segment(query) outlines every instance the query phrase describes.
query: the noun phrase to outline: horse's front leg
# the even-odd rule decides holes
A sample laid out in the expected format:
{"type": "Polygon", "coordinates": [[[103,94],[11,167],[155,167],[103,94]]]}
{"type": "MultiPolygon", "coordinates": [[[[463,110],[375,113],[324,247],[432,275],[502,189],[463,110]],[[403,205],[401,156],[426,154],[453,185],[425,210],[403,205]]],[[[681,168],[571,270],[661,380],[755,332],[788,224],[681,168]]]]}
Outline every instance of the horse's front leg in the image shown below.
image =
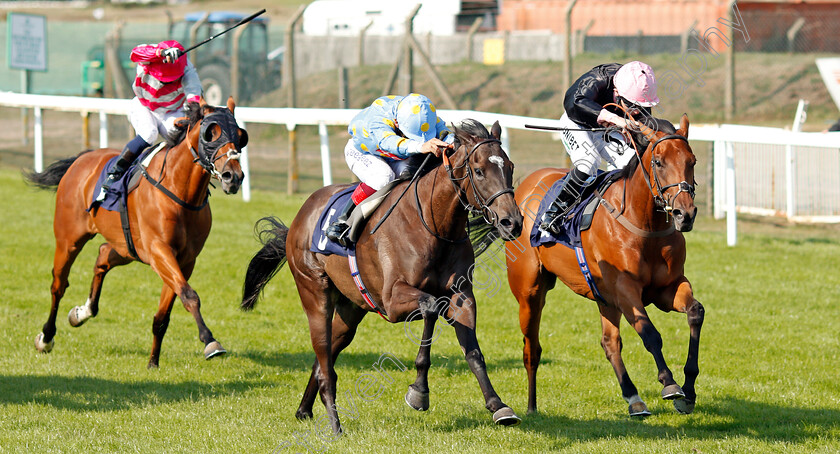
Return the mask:
{"type": "Polygon", "coordinates": [[[678,281],[671,285],[668,290],[662,293],[661,301],[657,301],[657,306],[666,311],[673,310],[686,314],[690,332],[689,347],[686,362],[684,368],[685,381],[683,387],[685,398],[674,402],[675,409],[681,413],[689,414],[693,411],[696,400],[695,382],[699,372],[698,358],[699,354],[699,338],[705,314],[705,310],[702,304],[694,298],[693,291],[689,282],[685,277],[681,277],[678,281]]]}
{"type": "Polygon", "coordinates": [[[430,407],[430,392],[428,380],[428,373],[431,363],[430,353],[432,344],[436,338],[435,331],[435,324],[440,310],[445,310],[446,301],[438,299],[416,288],[402,282],[396,282],[389,297],[385,304],[389,317],[392,321],[405,320],[406,336],[420,346],[415,361],[417,375],[414,383],[410,385],[405,397],[405,403],[415,410],[424,411],[430,407]],[[411,328],[413,322],[423,318],[423,331],[420,339],[416,337],[411,328]]]}
{"type": "Polygon", "coordinates": [[[470,290],[454,294],[451,298],[447,315],[448,320],[453,324],[457,338],[461,346],[470,369],[477,379],[485,400],[485,407],[493,413],[493,419],[496,424],[506,426],[517,425],[522,421],[512,409],[502,402],[492,385],[486,370],[486,365],[476,337],[476,313],[475,300],[470,290]]]}
{"type": "Polygon", "coordinates": [[[667,400],[680,399],[686,396],[674,379],[672,373],[667,365],[662,352],[662,337],[653,324],[645,310],[641,295],[642,291],[640,284],[633,278],[622,274],[618,279],[616,287],[619,307],[630,325],[635,329],[641,338],[645,347],[653,356],[658,372],[658,380],[664,386],[661,394],[662,398],[667,400]]]}
{"type": "MultiPolygon", "coordinates": [[[[211,332],[207,327],[200,312],[200,300],[198,295],[192,287],[188,284],[187,279],[191,276],[195,263],[194,259],[181,265],[176,259],[170,246],[162,243],[153,244],[150,264],[153,270],[161,277],[165,284],[173,290],[181,300],[186,310],[192,314],[197,324],[199,339],[205,344],[204,355],[206,359],[225,354],[226,350],[214,338],[211,332]]],[[[163,337],[164,330],[159,336],[163,337]]],[[[157,317],[155,323],[158,324],[157,317]]]]}

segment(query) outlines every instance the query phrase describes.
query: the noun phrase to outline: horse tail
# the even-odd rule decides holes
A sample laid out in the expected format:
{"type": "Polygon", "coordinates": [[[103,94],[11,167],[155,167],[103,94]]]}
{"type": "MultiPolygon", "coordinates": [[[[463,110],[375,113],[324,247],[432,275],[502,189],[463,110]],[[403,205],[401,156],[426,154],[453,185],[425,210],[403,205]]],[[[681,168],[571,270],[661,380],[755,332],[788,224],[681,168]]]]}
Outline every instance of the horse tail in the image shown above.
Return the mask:
{"type": "Polygon", "coordinates": [[[265,286],[286,262],[286,240],[289,230],[278,218],[269,216],[258,220],[255,226],[255,232],[263,246],[251,260],[247,270],[243,290],[243,295],[241,306],[243,310],[252,310],[256,304],[265,286]]]}
{"type": "Polygon", "coordinates": [[[493,242],[500,237],[498,229],[494,225],[487,223],[482,214],[477,214],[469,213],[467,229],[473,249],[475,258],[477,258],[490,247],[493,242]]]}
{"type": "Polygon", "coordinates": [[[41,189],[54,190],[56,189],[60,181],[70,167],[81,155],[91,150],[88,150],[76,156],[63,159],[54,162],[41,172],[22,172],[25,180],[29,183],[41,189]]]}

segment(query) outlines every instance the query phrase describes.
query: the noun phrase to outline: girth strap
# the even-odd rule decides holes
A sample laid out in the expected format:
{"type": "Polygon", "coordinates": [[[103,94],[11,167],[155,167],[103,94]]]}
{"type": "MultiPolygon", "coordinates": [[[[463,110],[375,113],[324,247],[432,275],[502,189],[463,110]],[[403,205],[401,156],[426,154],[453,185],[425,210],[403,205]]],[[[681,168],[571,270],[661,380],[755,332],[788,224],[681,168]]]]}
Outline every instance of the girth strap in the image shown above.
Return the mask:
{"type": "Polygon", "coordinates": [[[380,317],[387,321],[390,321],[384,309],[379,306],[372,298],[369,293],[361,278],[359,269],[358,268],[355,254],[352,250],[348,255],[349,266],[351,273],[351,275],[362,297],[368,305],[378,313],[380,317]]]}
{"type": "Polygon", "coordinates": [[[128,195],[126,193],[125,197],[120,198],[119,210],[122,229],[125,237],[127,249],[130,255],[136,260],[142,262],[137,253],[134,245],[130,227],[129,218],[127,208],[127,199],[128,195]]]}

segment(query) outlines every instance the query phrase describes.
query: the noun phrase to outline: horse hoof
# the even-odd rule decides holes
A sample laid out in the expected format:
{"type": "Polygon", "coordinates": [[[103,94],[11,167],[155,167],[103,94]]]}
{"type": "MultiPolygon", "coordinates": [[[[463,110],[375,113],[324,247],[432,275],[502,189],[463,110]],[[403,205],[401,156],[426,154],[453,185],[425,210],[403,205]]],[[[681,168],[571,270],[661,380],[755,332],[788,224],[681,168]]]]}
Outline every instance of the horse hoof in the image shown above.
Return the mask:
{"type": "Polygon", "coordinates": [[[672,384],[664,387],[662,391],[662,398],[666,400],[682,399],[686,396],[680,386],[676,384],[672,384]]]}
{"type": "Polygon", "coordinates": [[[415,410],[422,411],[427,411],[430,405],[429,393],[416,391],[412,386],[409,386],[408,390],[405,396],[405,401],[408,406],[415,410]]]}
{"type": "Polygon", "coordinates": [[[515,426],[520,424],[521,420],[514,412],[511,408],[506,406],[500,409],[493,413],[493,420],[496,425],[509,426],[515,426]]]}
{"type": "Polygon", "coordinates": [[[86,304],[85,306],[77,306],[71,309],[68,315],[68,320],[69,324],[73,327],[78,327],[85,323],[88,319],[92,317],[92,312],[86,304]]]}
{"type": "Polygon", "coordinates": [[[296,419],[300,420],[301,421],[308,420],[313,418],[313,415],[311,411],[307,412],[298,409],[295,414],[296,419]]]}
{"type": "Polygon", "coordinates": [[[36,337],[34,342],[36,350],[41,353],[49,353],[53,348],[55,343],[53,338],[49,343],[43,342],[44,335],[42,331],[36,337]]]}
{"type": "Polygon", "coordinates": [[[629,415],[632,417],[646,417],[651,415],[651,413],[644,402],[639,401],[629,405],[629,415]]]}
{"type": "Polygon", "coordinates": [[[681,414],[690,414],[693,412],[695,405],[695,401],[684,398],[682,399],[674,400],[673,404],[676,410],[681,414]]]}
{"type": "Polygon", "coordinates": [[[213,341],[206,345],[204,352],[205,359],[208,360],[214,357],[223,355],[227,353],[227,352],[218,341],[213,341]]]}

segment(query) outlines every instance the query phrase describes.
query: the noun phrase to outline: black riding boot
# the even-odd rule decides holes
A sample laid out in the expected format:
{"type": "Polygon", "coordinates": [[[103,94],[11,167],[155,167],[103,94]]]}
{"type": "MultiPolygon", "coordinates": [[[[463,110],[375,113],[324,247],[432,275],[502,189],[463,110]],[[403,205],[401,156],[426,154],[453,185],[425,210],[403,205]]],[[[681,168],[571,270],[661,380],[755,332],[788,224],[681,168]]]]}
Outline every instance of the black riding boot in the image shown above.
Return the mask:
{"type": "Polygon", "coordinates": [[[547,211],[543,215],[539,229],[550,233],[556,235],[560,233],[560,228],[563,223],[563,218],[566,213],[579,198],[586,181],[590,176],[576,168],[574,168],[565,179],[559,193],[547,211]]]}
{"type": "Polygon", "coordinates": [[[356,206],[351,197],[350,197],[336,220],[329,225],[325,233],[329,239],[340,244],[345,247],[349,247],[351,244],[349,237],[348,238],[350,227],[348,220],[353,210],[356,206]]]}
{"type": "Polygon", "coordinates": [[[113,184],[120,179],[133,162],[136,157],[142,149],[150,145],[137,135],[136,137],[125,146],[111,170],[102,184],[100,193],[97,197],[96,201],[103,201],[108,191],[113,184]]]}

